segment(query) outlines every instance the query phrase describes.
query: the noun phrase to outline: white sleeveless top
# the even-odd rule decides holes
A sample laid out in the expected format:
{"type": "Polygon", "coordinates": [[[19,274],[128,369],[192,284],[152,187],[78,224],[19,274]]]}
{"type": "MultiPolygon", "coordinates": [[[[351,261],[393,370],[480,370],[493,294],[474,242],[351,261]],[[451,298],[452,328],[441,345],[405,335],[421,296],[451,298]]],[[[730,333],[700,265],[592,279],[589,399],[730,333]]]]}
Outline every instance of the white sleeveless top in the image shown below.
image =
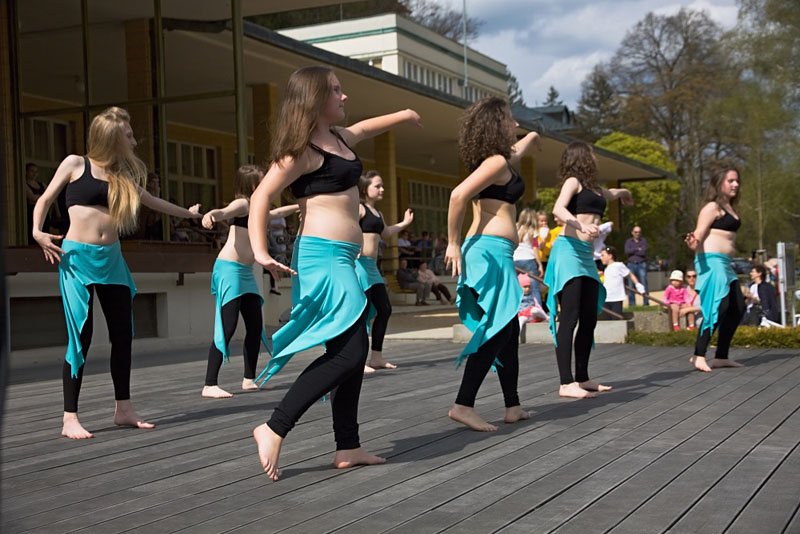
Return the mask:
{"type": "Polygon", "coordinates": [[[538,257],[532,244],[532,240],[537,238],[527,233],[518,245],[513,254],[513,261],[534,260],[538,257]]]}

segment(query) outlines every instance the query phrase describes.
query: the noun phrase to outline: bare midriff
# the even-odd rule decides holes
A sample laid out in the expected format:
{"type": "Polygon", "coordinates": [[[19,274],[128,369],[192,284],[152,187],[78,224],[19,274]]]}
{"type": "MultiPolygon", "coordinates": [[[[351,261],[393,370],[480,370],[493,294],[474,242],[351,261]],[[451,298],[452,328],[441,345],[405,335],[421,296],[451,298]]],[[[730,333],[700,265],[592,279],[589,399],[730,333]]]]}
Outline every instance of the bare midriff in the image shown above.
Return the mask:
{"type": "Polygon", "coordinates": [[[516,210],[514,205],[509,203],[494,199],[477,199],[472,201],[473,220],[466,237],[477,235],[490,235],[505,238],[517,245],[518,239],[515,221],[516,221],[516,210]]]}
{"type": "Polygon", "coordinates": [[[381,238],[381,234],[371,233],[363,233],[363,239],[362,250],[361,255],[370,257],[374,259],[377,259],[379,249],[379,245],[381,238]]]}
{"type": "Polygon", "coordinates": [[[70,224],[65,239],[86,244],[105,245],[118,241],[118,234],[114,221],[107,208],[99,206],[72,205],[68,210],[70,224]]]}
{"type": "Polygon", "coordinates": [[[302,224],[298,235],[353,243],[362,246],[362,232],[358,223],[359,205],[359,197],[357,187],[354,186],[342,192],[329,194],[321,194],[308,197],[298,200],[302,224]]]}
{"type": "Polygon", "coordinates": [[[218,259],[232,261],[251,266],[254,262],[254,254],[251,247],[247,228],[231,225],[229,229],[228,239],[218,255],[218,259]]]}
{"type": "MultiPolygon", "coordinates": [[[[594,239],[587,234],[568,225],[564,225],[564,230],[562,235],[578,239],[585,242],[592,242],[594,239]]],[[[590,224],[599,225],[602,218],[599,215],[587,213],[582,213],[575,216],[576,219],[583,225],[588,225],[590,224]]]]}
{"type": "Polygon", "coordinates": [[[736,232],[727,231],[715,229],[710,229],[708,235],[702,244],[698,245],[697,253],[719,253],[732,256],[735,250],[735,244],[736,232]]]}

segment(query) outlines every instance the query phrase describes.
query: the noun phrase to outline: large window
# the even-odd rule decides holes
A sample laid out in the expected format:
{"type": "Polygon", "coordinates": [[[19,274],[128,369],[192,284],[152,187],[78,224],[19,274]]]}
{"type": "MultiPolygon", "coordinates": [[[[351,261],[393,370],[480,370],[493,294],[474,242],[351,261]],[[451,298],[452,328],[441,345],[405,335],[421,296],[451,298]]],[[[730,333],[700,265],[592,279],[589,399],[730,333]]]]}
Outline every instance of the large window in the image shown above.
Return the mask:
{"type": "Polygon", "coordinates": [[[413,230],[418,234],[425,230],[436,234],[447,231],[447,213],[451,189],[445,186],[421,182],[410,181],[409,186],[410,191],[409,203],[414,212],[413,230]]]}
{"type": "Polygon", "coordinates": [[[69,122],[65,121],[46,118],[31,118],[24,120],[24,126],[23,130],[25,163],[34,163],[47,173],[49,178],[63,159],[73,150],[71,126],[69,122]]]}
{"type": "Polygon", "coordinates": [[[188,206],[199,202],[206,208],[216,205],[218,177],[219,175],[218,152],[216,147],[170,141],[167,146],[168,152],[168,199],[182,206],[188,206]]]}

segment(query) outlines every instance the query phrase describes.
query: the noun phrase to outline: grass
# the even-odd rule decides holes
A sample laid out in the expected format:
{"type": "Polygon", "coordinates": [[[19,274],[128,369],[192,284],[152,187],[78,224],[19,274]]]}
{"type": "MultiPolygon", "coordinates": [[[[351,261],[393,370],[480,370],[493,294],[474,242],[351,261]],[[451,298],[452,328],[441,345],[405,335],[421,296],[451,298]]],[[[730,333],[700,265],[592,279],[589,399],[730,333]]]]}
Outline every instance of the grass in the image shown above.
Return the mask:
{"type": "MultiPolygon", "coordinates": [[[[800,349],[800,327],[786,328],[761,328],[750,326],[741,326],[737,330],[732,341],[732,346],[746,348],[783,348],[800,349]]],[[[626,338],[626,343],[638,344],[648,346],[694,346],[697,335],[696,331],[681,330],[676,332],[658,333],[635,331],[629,332],[626,338]]],[[[716,333],[712,338],[711,344],[715,344],[717,336],[716,333]]]]}

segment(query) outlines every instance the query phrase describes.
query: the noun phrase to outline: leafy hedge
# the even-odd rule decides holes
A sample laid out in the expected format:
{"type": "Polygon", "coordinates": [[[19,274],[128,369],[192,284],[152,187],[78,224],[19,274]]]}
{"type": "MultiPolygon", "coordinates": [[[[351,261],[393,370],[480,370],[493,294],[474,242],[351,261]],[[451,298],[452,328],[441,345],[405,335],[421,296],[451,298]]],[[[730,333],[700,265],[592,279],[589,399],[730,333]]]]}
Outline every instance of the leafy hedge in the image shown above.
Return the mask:
{"type": "MultiPolygon", "coordinates": [[[[800,327],[788,328],[760,328],[749,326],[743,326],[738,328],[732,342],[732,346],[746,348],[781,348],[800,349],[800,327]]],[[[683,330],[677,332],[659,333],[643,332],[633,330],[626,337],[626,343],[650,346],[694,346],[698,332],[683,330]]],[[[711,344],[716,344],[717,334],[712,337],[711,344]]]]}

